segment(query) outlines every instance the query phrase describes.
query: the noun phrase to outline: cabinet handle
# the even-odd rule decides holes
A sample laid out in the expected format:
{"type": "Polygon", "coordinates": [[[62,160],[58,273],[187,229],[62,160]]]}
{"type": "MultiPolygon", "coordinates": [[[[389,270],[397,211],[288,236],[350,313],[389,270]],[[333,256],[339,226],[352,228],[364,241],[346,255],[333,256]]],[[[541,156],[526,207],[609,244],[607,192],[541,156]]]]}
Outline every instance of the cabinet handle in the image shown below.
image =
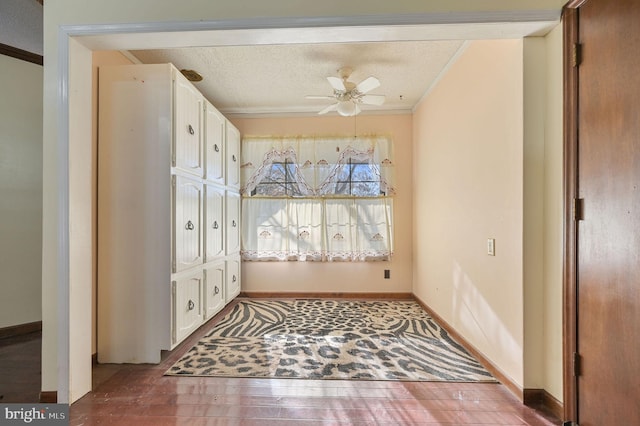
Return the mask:
{"type": "Polygon", "coordinates": [[[219,290],[218,286],[215,286],[214,289],[214,295],[215,295],[219,294],[219,290]]]}
{"type": "Polygon", "coordinates": [[[236,227],[237,225],[236,226],[236,221],[234,220],[232,220],[232,227],[236,227]]]}
{"type": "Polygon", "coordinates": [[[232,156],[232,161],[235,162],[236,162],[236,157],[234,153],[232,156]]]}
{"type": "Polygon", "coordinates": [[[190,135],[194,135],[195,133],[194,129],[190,123],[188,126],[188,132],[190,135]]]}
{"type": "Polygon", "coordinates": [[[217,144],[214,144],[214,150],[215,152],[219,152],[219,148],[217,144]]]}
{"type": "Polygon", "coordinates": [[[185,226],[186,229],[189,230],[193,230],[195,228],[193,223],[189,220],[185,226]]]}
{"type": "Polygon", "coordinates": [[[212,226],[213,229],[218,229],[219,227],[218,223],[216,222],[218,221],[214,221],[213,225],[212,226]]]}
{"type": "Polygon", "coordinates": [[[191,300],[189,300],[188,303],[188,310],[190,311],[194,309],[195,307],[195,303],[191,300]]]}
{"type": "Polygon", "coordinates": [[[232,276],[232,282],[234,282],[234,284],[237,280],[237,278],[235,274],[232,276]]]}

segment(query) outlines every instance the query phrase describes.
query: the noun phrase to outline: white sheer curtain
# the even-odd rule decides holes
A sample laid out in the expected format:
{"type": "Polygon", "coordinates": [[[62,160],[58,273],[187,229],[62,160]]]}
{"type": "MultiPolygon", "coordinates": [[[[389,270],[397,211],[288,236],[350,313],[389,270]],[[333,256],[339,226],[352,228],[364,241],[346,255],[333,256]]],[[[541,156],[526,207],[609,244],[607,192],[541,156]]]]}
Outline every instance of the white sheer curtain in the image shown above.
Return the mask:
{"type": "Polygon", "coordinates": [[[242,213],[243,217],[242,238],[242,254],[244,260],[354,261],[361,260],[388,260],[393,252],[393,197],[394,192],[392,147],[389,138],[381,136],[359,137],[299,137],[293,138],[255,137],[245,138],[242,143],[242,213]]]}

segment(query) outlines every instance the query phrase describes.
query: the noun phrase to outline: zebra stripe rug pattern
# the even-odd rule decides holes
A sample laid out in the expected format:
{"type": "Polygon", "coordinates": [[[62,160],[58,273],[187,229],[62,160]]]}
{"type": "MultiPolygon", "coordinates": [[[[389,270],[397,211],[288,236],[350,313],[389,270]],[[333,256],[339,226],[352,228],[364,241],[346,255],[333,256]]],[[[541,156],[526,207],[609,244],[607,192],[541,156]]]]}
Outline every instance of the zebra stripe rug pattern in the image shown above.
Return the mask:
{"type": "Polygon", "coordinates": [[[414,301],[379,301],[303,299],[266,300],[243,299],[205,336],[164,374],[168,375],[235,377],[419,381],[495,382],[494,378],[414,301]]]}

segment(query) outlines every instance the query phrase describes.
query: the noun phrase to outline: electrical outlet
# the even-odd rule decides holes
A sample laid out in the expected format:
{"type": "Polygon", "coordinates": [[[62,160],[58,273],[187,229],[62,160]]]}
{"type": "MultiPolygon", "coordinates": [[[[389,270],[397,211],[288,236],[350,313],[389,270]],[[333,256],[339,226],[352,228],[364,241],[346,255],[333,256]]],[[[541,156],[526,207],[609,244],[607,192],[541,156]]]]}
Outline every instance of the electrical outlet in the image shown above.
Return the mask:
{"type": "Polygon", "coordinates": [[[495,239],[493,238],[489,238],[487,241],[487,254],[490,256],[495,256],[495,239]]]}
{"type": "Polygon", "coordinates": [[[390,271],[389,269],[385,269],[384,272],[384,278],[386,279],[390,279],[390,271]]]}

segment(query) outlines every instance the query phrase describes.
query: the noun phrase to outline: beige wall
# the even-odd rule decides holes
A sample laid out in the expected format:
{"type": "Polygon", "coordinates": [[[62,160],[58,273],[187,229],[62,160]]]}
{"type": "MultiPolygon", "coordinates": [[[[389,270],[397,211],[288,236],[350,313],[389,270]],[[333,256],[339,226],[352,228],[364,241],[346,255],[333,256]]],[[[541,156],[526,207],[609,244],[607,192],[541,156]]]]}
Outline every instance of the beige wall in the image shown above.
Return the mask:
{"type": "Polygon", "coordinates": [[[0,81],[0,268],[2,275],[0,282],[0,328],[41,321],[42,201],[42,122],[43,70],[42,66],[6,56],[0,54],[0,73],[3,77],[0,81]]]}
{"type": "Polygon", "coordinates": [[[412,284],[412,249],[411,245],[412,235],[412,182],[411,115],[358,115],[355,122],[353,117],[328,116],[318,117],[231,119],[243,135],[304,135],[323,134],[354,135],[354,122],[358,133],[379,133],[391,135],[394,145],[396,182],[397,194],[394,198],[394,256],[390,262],[336,262],[328,263],[306,262],[244,262],[242,271],[243,291],[252,292],[351,292],[355,293],[370,292],[411,293],[412,284]],[[391,279],[384,279],[384,269],[391,269],[391,279]]]}
{"type": "MultiPolygon", "coordinates": [[[[67,65],[75,68],[70,75],[77,71],[90,73],[91,59],[88,49],[75,46],[70,53],[79,56],[66,63],[62,54],[73,30],[71,26],[100,33],[109,29],[91,26],[97,24],[182,22],[220,21],[227,19],[243,20],[263,17],[284,18],[283,26],[302,23],[296,17],[357,17],[379,15],[392,21],[397,17],[424,17],[425,21],[444,17],[454,21],[474,16],[483,11],[494,12],[493,16],[529,16],[552,11],[556,17],[564,0],[493,0],[482,3],[482,7],[465,0],[435,0],[419,2],[412,0],[389,1],[383,0],[356,0],[348,2],[334,0],[312,3],[304,2],[293,4],[287,0],[239,2],[204,2],[197,0],[177,2],[149,0],[132,1],[114,0],[110,2],[69,0],[46,3],[44,10],[44,55],[47,59],[44,66],[43,153],[43,212],[42,233],[43,243],[42,276],[43,347],[42,386],[43,391],[59,390],[59,401],[65,402],[89,390],[81,387],[70,393],[69,378],[75,375],[90,375],[90,371],[69,363],[69,351],[79,350],[70,346],[69,340],[81,322],[91,323],[91,315],[83,306],[91,306],[91,291],[87,291],[81,286],[91,287],[91,278],[77,282],[80,293],[66,298],[67,269],[87,268],[71,260],[73,255],[60,250],[69,239],[71,245],[82,244],[87,241],[74,242],[75,236],[62,233],[65,221],[71,217],[64,202],[66,193],[70,187],[60,185],[68,171],[65,158],[59,156],[66,144],[87,143],[91,140],[90,115],[90,107],[83,98],[90,99],[92,89],[83,89],[84,81],[65,80],[67,65]],[[79,321],[67,325],[68,318],[79,321]],[[66,122],[71,127],[67,135],[66,122]]],[[[69,162],[91,162],[91,158],[71,153],[69,162]]],[[[91,228],[91,217],[74,218],[89,222],[71,225],[82,229],[91,228]]],[[[69,196],[71,202],[82,202],[82,193],[69,196]]],[[[75,284],[68,283],[73,293],[75,284]]],[[[91,204],[90,196],[83,202],[91,204]]]]}
{"type": "Polygon", "coordinates": [[[434,310],[517,384],[523,385],[523,211],[523,40],[471,41],[466,50],[414,113],[414,294],[434,310]],[[487,256],[487,238],[496,239],[496,256],[487,256]]]}
{"type": "Polygon", "coordinates": [[[531,38],[520,41],[472,42],[414,115],[414,232],[414,294],[431,307],[523,389],[543,389],[562,402],[562,33],[560,25],[544,38],[531,38]],[[485,241],[496,237],[496,257],[486,256],[485,241]]]}
{"type": "Polygon", "coordinates": [[[546,49],[544,37],[524,38],[523,51],[523,83],[524,103],[523,115],[524,119],[523,160],[524,168],[523,197],[523,297],[524,319],[524,350],[523,355],[524,377],[524,389],[542,389],[544,384],[543,357],[544,351],[543,330],[544,322],[539,320],[543,312],[544,293],[543,278],[544,265],[543,248],[544,174],[545,114],[546,92],[546,49]]]}
{"type": "Polygon", "coordinates": [[[562,339],[563,309],[563,266],[562,262],[563,230],[563,97],[562,58],[563,54],[562,39],[562,25],[558,25],[546,38],[546,76],[547,74],[544,161],[544,210],[543,214],[544,256],[543,278],[544,282],[543,314],[544,358],[544,389],[559,401],[563,401],[562,339]]]}

